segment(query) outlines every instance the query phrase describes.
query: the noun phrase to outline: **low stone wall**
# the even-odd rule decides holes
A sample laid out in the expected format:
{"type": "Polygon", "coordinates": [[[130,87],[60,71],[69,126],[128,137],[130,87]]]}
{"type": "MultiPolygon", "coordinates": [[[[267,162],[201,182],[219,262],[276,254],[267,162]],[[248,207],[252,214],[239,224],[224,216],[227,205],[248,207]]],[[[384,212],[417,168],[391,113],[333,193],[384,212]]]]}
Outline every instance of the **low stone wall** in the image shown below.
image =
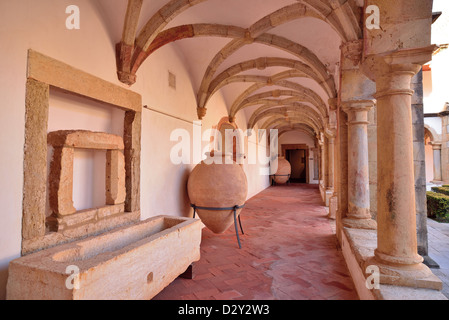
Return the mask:
{"type": "Polygon", "coordinates": [[[343,254],[358,294],[361,300],[447,300],[447,298],[438,290],[392,285],[380,284],[376,289],[372,280],[373,274],[367,274],[367,262],[371,260],[374,256],[374,252],[377,247],[377,234],[376,230],[367,230],[343,228],[341,243],[343,254]]]}

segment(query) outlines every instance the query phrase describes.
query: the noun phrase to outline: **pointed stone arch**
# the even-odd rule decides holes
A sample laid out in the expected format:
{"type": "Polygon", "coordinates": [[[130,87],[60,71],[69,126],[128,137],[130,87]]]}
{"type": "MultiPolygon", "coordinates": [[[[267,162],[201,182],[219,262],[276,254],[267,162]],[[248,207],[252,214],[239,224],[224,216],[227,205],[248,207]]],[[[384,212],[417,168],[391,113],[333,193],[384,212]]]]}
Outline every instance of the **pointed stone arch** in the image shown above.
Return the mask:
{"type": "Polygon", "coordinates": [[[320,130],[309,118],[305,117],[302,115],[298,115],[293,117],[289,117],[287,121],[284,116],[276,115],[275,115],[264,122],[260,127],[260,129],[265,130],[269,129],[276,126],[283,125],[290,125],[303,124],[307,125],[311,128],[312,128],[314,132],[320,132],[320,130]]]}
{"type": "Polygon", "coordinates": [[[251,96],[245,96],[245,94],[241,96],[236,100],[231,108],[230,114],[230,118],[234,119],[236,114],[240,111],[250,106],[261,104],[266,105],[264,104],[274,103],[274,105],[288,104],[294,102],[306,102],[316,107],[324,118],[328,116],[327,108],[320,98],[317,102],[317,97],[316,93],[309,89],[302,87],[303,91],[285,90],[277,90],[265,92],[251,96]],[[271,101],[265,99],[267,98],[278,98],[282,96],[288,96],[289,98],[282,100],[273,100],[271,101]]]}
{"type": "MultiPolygon", "coordinates": [[[[192,33],[196,34],[194,28],[184,26],[180,29],[173,29],[161,32],[176,16],[188,9],[207,0],[171,0],[149,19],[134,41],[130,40],[136,35],[137,26],[142,5],[142,0],[128,0],[128,10],[126,15],[122,40],[117,46],[117,58],[118,74],[121,81],[131,85],[136,81],[135,74],[139,67],[152,51],[150,47],[154,44],[155,48],[159,47],[168,41],[172,36],[172,42],[185,37],[191,37],[192,33]],[[160,35],[160,40],[156,40],[160,35]]],[[[264,17],[247,29],[244,42],[234,43],[235,51],[239,47],[248,43],[252,43],[254,39],[260,37],[259,41],[267,40],[274,41],[268,37],[263,37],[263,33],[285,23],[304,17],[312,17],[323,21],[330,25],[344,41],[359,39],[361,35],[361,30],[348,3],[341,4],[333,2],[330,6],[311,0],[302,0],[297,3],[282,8],[264,17]]],[[[241,32],[238,27],[228,26],[229,30],[241,32]]]]}
{"type": "MultiPolygon", "coordinates": [[[[275,81],[282,80],[287,78],[302,77],[311,79],[318,83],[328,96],[330,98],[336,97],[336,89],[334,83],[329,83],[329,81],[324,81],[307,65],[298,60],[274,57],[262,57],[255,59],[249,60],[235,65],[225,70],[211,81],[206,98],[204,103],[206,104],[210,97],[225,85],[235,82],[264,82],[268,85],[273,85],[275,81]],[[254,69],[263,70],[270,67],[286,67],[291,69],[271,77],[255,76],[248,75],[236,76],[240,73],[254,69]]],[[[199,105],[200,108],[206,105],[199,105]]]]}
{"type": "Polygon", "coordinates": [[[271,115],[279,114],[284,115],[288,115],[288,113],[295,113],[293,114],[303,113],[311,117],[314,121],[320,128],[324,128],[324,123],[319,114],[308,106],[300,103],[293,103],[290,105],[285,105],[283,104],[273,108],[272,106],[264,106],[256,110],[252,115],[248,123],[248,129],[253,129],[256,124],[262,119],[271,115]]]}

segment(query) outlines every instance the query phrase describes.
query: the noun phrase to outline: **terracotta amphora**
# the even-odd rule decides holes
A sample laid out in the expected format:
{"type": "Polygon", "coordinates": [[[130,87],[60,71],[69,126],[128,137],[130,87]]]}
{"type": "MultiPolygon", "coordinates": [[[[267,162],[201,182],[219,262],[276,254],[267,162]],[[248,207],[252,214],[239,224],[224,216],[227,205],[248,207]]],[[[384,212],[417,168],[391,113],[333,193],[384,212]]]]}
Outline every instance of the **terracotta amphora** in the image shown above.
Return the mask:
{"type": "Polygon", "coordinates": [[[292,169],[291,168],[291,164],[284,158],[286,157],[279,157],[278,160],[278,169],[274,177],[273,178],[277,185],[278,184],[286,184],[289,180],[291,173],[292,169]]]}
{"type": "MultiPolygon", "coordinates": [[[[206,153],[207,159],[196,166],[190,175],[188,182],[188,193],[191,204],[197,207],[216,208],[232,208],[236,206],[243,206],[246,201],[248,189],[247,177],[241,166],[232,161],[232,154],[225,154],[217,152],[206,153]]],[[[197,209],[196,212],[206,227],[216,234],[220,234],[226,231],[234,222],[234,212],[232,209],[223,211],[221,210],[211,210],[197,209]]],[[[238,209],[236,217],[238,217],[242,209],[238,209]]]]}

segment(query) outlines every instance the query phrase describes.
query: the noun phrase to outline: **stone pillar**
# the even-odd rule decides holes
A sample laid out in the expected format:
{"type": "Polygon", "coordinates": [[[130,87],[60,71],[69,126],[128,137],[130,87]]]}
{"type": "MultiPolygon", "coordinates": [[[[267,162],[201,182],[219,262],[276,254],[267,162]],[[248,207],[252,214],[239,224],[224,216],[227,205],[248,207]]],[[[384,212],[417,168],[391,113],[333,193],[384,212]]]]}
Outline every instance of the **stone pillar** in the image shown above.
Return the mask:
{"type": "Polygon", "coordinates": [[[326,193],[326,197],[328,198],[329,208],[329,213],[328,218],[336,220],[336,213],[338,206],[338,200],[336,192],[335,183],[335,154],[336,156],[335,149],[335,138],[330,136],[329,141],[329,181],[326,193]]]}
{"type": "Polygon", "coordinates": [[[348,211],[347,216],[343,221],[343,225],[350,228],[367,229],[374,230],[377,226],[376,222],[371,219],[370,207],[369,172],[368,143],[368,114],[375,104],[375,100],[355,100],[343,102],[343,109],[348,115],[348,211]]]}
{"type": "Polygon", "coordinates": [[[449,182],[449,111],[444,111],[440,113],[439,113],[442,123],[442,132],[441,139],[442,137],[441,162],[441,173],[442,177],[441,178],[444,183],[449,182]]]}
{"type": "Polygon", "coordinates": [[[319,179],[319,150],[318,148],[314,148],[310,150],[313,152],[313,169],[314,167],[313,174],[313,179],[311,180],[318,181],[319,179]]]}
{"type": "MultiPolygon", "coordinates": [[[[338,195],[337,230],[342,229],[344,225],[343,222],[348,215],[349,211],[349,179],[354,173],[349,166],[349,153],[348,149],[351,142],[349,140],[348,125],[349,119],[348,114],[344,112],[342,102],[346,101],[361,100],[373,100],[372,94],[375,90],[375,86],[373,81],[367,78],[360,68],[363,50],[364,40],[356,40],[343,43],[341,47],[341,86],[339,95],[338,120],[337,151],[338,167],[337,171],[338,195]]],[[[367,154],[371,157],[375,154],[375,150],[368,148],[367,154]]],[[[341,237],[338,231],[337,236],[341,242],[341,237]]]]}
{"type": "Polygon", "coordinates": [[[338,180],[339,176],[338,171],[338,167],[340,162],[339,158],[339,154],[338,145],[339,141],[337,133],[338,131],[338,122],[339,102],[338,98],[333,98],[328,100],[330,112],[333,118],[330,122],[331,129],[335,132],[335,137],[332,151],[333,153],[333,193],[330,199],[329,212],[329,218],[335,220],[337,215],[338,207],[338,186],[339,182],[338,180]]]}
{"type": "Polygon", "coordinates": [[[433,182],[438,183],[442,182],[442,173],[441,160],[441,156],[442,144],[440,143],[432,143],[433,151],[434,177],[433,182]]]}
{"type": "MultiPolygon", "coordinates": [[[[330,156],[331,152],[330,153],[331,147],[331,139],[326,136],[324,138],[324,182],[323,187],[324,195],[325,207],[329,207],[330,203],[329,202],[331,197],[333,193],[333,189],[331,186],[331,163],[332,161],[330,156]]],[[[332,182],[333,184],[333,179],[332,182]]]]}
{"type": "Polygon", "coordinates": [[[378,222],[377,247],[374,258],[367,261],[367,266],[372,265],[378,266],[381,274],[380,279],[381,283],[437,289],[441,290],[442,284],[423,263],[423,258],[417,253],[417,243],[414,168],[411,100],[413,93],[411,89],[411,81],[413,76],[418,73],[424,63],[430,60],[434,47],[429,47],[394,51],[390,53],[370,55],[365,59],[363,67],[366,74],[376,82],[376,92],[378,119],[378,222]]]}
{"type": "Polygon", "coordinates": [[[416,212],[417,224],[417,238],[418,254],[424,258],[424,264],[430,267],[436,267],[438,266],[435,261],[429,257],[428,243],[427,212],[427,197],[426,172],[425,141],[423,93],[423,83],[422,70],[412,79],[411,87],[414,91],[412,98],[412,116],[413,138],[414,163],[415,193],[416,212]]]}
{"type": "Polygon", "coordinates": [[[377,220],[377,178],[378,174],[377,169],[377,106],[371,110],[369,114],[368,137],[368,147],[369,151],[368,158],[369,156],[370,184],[370,207],[371,215],[372,219],[377,220]]]}
{"type": "Polygon", "coordinates": [[[348,137],[347,114],[340,109],[339,108],[338,115],[338,129],[337,142],[338,150],[337,148],[338,159],[337,174],[338,178],[337,179],[338,183],[337,187],[338,199],[338,207],[336,216],[337,238],[341,244],[341,232],[343,224],[341,223],[346,216],[348,211],[348,137]]]}
{"type": "Polygon", "coordinates": [[[335,146],[335,138],[333,137],[329,137],[328,142],[328,181],[327,190],[332,192],[333,195],[334,185],[334,172],[335,154],[334,150],[335,146]]]}
{"type": "Polygon", "coordinates": [[[323,138],[320,142],[320,159],[321,161],[320,166],[321,164],[320,173],[320,191],[323,202],[327,201],[326,200],[325,194],[326,190],[326,162],[327,162],[326,158],[326,154],[325,149],[326,151],[324,140],[323,138]]]}

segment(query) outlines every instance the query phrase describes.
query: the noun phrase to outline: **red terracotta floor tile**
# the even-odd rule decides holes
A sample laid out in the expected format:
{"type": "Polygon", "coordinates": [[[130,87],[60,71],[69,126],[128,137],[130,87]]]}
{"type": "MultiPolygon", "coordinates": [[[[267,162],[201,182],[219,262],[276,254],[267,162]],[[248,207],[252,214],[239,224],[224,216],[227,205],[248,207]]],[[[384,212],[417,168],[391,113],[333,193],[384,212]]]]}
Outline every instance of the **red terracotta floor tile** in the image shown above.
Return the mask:
{"type": "Polygon", "coordinates": [[[318,190],[315,186],[297,185],[271,187],[248,201],[242,213],[241,218],[245,235],[240,234],[242,249],[238,248],[234,226],[221,235],[216,235],[206,228],[202,231],[201,260],[195,264],[195,276],[194,280],[177,279],[153,299],[158,300],[287,300],[354,300],[358,299],[352,280],[347,269],[329,221],[318,190]]]}

